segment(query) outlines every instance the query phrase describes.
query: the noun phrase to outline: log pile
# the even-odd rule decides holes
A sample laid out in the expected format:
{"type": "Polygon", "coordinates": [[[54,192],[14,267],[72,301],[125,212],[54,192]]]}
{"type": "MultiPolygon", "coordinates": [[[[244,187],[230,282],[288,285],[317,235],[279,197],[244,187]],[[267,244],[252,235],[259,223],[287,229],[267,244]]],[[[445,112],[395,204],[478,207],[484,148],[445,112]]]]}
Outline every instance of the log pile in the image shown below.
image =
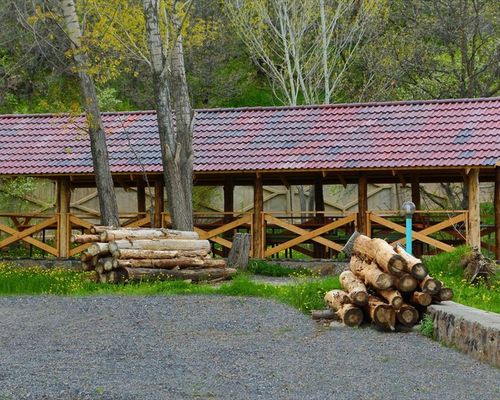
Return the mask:
{"type": "Polygon", "coordinates": [[[196,282],[205,281],[213,282],[228,279],[237,272],[234,268],[227,268],[224,260],[210,258],[210,243],[206,240],[200,240],[196,232],[179,231],[160,228],[117,228],[102,226],[95,226],[90,229],[91,234],[72,235],[72,243],[91,244],[81,255],[82,266],[85,271],[96,271],[96,279],[102,283],[121,283],[134,281],[180,279],[196,282]]]}
{"type": "Polygon", "coordinates": [[[343,290],[332,290],[325,294],[325,302],[329,310],[313,312],[313,318],[326,320],[336,318],[340,319],[346,326],[358,326],[365,320],[385,329],[395,330],[397,323],[410,328],[420,321],[428,306],[433,302],[447,301],[452,299],[453,295],[452,289],[444,287],[442,282],[431,277],[421,260],[409,254],[400,246],[394,248],[383,239],[371,239],[366,236],[357,234],[347,246],[347,251],[351,257],[348,271],[344,271],[339,278],[343,290]]]}

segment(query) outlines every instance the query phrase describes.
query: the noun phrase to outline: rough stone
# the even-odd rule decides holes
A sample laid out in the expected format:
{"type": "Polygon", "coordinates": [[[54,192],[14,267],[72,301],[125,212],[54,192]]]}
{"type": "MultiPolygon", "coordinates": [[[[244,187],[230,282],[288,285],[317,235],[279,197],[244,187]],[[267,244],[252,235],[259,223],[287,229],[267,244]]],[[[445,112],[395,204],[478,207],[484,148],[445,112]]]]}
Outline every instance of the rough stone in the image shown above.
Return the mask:
{"type": "Polygon", "coordinates": [[[453,346],[478,360],[487,362],[497,367],[500,367],[500,314],[491,312],[484,311],[452,302],[442,302],[444,303],[431,305],[427,310],[433,319],[434,333],[435,339],[448,345],[453,346]]]}

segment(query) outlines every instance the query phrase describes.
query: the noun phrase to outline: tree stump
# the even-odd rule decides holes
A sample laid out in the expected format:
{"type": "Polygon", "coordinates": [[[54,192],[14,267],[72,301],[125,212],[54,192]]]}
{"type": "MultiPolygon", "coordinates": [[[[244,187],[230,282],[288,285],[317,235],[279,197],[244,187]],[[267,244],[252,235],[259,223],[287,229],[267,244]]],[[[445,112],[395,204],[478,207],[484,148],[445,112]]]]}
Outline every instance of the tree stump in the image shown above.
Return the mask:
{"type": "Polygon", "coordinates": [[[248,265],[250,250],[251,238],[249,233],[236,233],[234,236],[232,246],[228,256],[227,265],[229,267],[236,268],[244,270],[247,269],[248,265]]]}

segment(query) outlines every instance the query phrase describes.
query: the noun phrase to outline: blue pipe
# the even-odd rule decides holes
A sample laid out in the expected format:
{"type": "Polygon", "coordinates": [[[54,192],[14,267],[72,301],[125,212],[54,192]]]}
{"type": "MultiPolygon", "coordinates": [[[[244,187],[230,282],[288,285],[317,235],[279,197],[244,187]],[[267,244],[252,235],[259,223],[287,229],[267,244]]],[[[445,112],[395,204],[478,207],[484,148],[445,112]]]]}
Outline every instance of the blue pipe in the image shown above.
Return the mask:
{"type": "Polygon", "coordinates": [[[406,219],[406,252],[410,254],[412,254],[412,216],[407,214],[406,219]]]}

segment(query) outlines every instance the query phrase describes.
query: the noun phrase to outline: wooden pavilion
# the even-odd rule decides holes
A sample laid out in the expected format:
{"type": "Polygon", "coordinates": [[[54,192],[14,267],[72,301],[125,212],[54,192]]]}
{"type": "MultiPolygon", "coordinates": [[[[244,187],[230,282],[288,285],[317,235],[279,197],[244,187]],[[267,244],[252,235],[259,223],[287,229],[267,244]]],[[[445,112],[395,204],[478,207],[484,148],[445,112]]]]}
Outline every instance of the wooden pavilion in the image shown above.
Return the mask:
{"type": "MultiPolygon", "coordinates": [[[[450,251],[455,244],[464,242],[477,247],[485,246],[500,258],[500,98],[471,99],[284,107],[196,110],[194,133],[195,169],[194,185],[224,187],[224,212],[195,214],[196,229],[202,237],[211,240],[217,253],[230,249],[232,235],[237,229],[252,233],[252,252],[256,259],[290,254],[292,250],[313,257],[325,257],[339,251],[344,241],[354,229],[370,235],[388,238],[395,242],[404,243],[404,226],[399,210],[373,211],[368,208],[367,183],[393,183],[411,186],[412,201],[418,206],[412,229],[417,251],[450,251]],[[263,209],[263,189],[264,185],[314,185],[315,211],[295,214],[268,212],[263,209]],[[420,184],[435,182],[462,182],[467,186],[468,208],[464,210],[421,210],[420,184]],[[323,198],[323,185],[357,183],[359,211],[351,213],[326,213],[323,198]],[[480,181],[495,182],[495,224],[481,224],[479,196],[480,181]],[[254,186],[254,211],[242,213],[234,211],[234,187],[254,186]],[[494,234],[494,242],[486,242],[482,237],[494,234]]],[[[96,215],[70,213],[71,188],[95,186],[83,115],[0,115],[0,177],[32,176],[57,180],[57,210],[52,214],[2,213],[11,223],[0,223],[0,248],[22,241],[56,257],[71,257],[83,250],[86,245],[73,247],[70,242],[71,231],[89,229],[96,215]],[[46,236],[46,230],[52,230],[54,234],[46,236]]],[[[123,224],[129,226],[169,226],[169,216],[164,211],[163,184],[155,112],[104,113],[103,117],[107,134],[111,167],[116,185],[137,188],[137,213],[122,215],[123,224]],[[155,188],[154,210],[146,210],[146,181],[155,188]]]]}

